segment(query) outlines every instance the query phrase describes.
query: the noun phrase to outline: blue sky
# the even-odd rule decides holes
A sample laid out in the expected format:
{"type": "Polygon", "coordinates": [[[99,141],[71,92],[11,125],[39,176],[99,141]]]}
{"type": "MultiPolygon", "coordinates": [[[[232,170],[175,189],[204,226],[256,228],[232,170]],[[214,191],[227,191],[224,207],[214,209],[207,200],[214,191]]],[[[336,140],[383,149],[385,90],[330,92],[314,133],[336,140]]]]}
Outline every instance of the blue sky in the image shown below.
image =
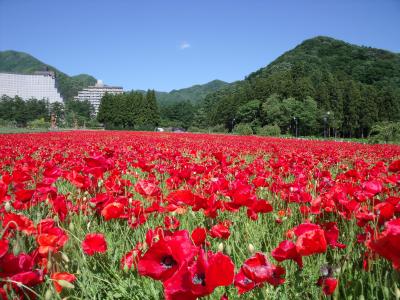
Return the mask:
{"type": "Polygon", "coordinates": [[[97,0],[0,0],[0,50],[14,50],[26,52],[70,75],[88,73],[108,84],[120,85],[127,89],[145,89],[152,88],[163,91],[177,89],[218,79],[230,82],[242,79],[251,72],[266,65],[304,40],[319,35],[328,35],[351,43],[386,49],[400,53],[400,0],[277,0],[273,1],[239,0],[144,0],[140,1],[126,0],[97,0]]]}

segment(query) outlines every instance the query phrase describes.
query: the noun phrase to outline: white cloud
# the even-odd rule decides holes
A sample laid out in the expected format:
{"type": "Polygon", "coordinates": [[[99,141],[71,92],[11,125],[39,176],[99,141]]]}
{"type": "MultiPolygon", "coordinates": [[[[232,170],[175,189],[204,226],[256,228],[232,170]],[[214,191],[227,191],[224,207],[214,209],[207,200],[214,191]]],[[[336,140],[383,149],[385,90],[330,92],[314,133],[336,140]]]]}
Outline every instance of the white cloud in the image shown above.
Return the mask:
{"type": "Polygon", "coordinates": [[[188,42],[184,41],[180,44],[179,48],[182,50],[184,50],[190,48],[191,46],[188,42]]]}

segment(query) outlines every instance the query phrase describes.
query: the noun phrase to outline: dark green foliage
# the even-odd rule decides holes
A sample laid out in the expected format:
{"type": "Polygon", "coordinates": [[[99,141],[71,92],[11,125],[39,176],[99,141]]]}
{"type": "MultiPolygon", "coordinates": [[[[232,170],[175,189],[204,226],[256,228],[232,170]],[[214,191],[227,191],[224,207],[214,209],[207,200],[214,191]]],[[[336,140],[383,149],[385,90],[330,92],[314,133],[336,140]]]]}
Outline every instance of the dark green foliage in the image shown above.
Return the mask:
{"type": "Polygon", "coordinates": [[[383,50],[357,46],[327,37],[318,37],[305,41],[292,50],[285,53],[269,65],[249,75],[246,79],[227,86],[209,95],[201,102],[201,106],[207,116],[208,125],[224,124],[227,129],[231,130],[235,119],[245,118],[245,122],[252,123],[257,122],[263,125],[277,124],[283,132],[294,134],[294,118],[298,119],[298,130],[300,135],[331,135],[347,137],[362,137],[367,136],[373,124],[379,121],[400,121],[400,55],[383,50]],[[250,117],[255,98],[260,102],[259,110],[250,117]]]}
{"type": "Polygon", "coordinates": [[[0,72],[12,72],[26,74],[32,74],[36,71],[42,71],[47,68],[56,73],[58,89],[64,100],[64,101],[73,99],[73,97],[77,95],[80,90],[96,83],[96,79],[90,75],[82,74],[75,76],[69,76],[53,67],[42,62],[30,55],[26,53],[14,51],[0,51],[0,72]]]}
{"type": "MultiPolygon", "coordinates": [[[[195,113],[195,108],[191,102],[187,101],[180,102],[172,103],[161,105],[160,111],[161,115],[161,125],[164,127],[179,127],[187,129],[192,125],[195,113]]],[[[199,119],[202,117],[198,115],[199,119]]]]}
{"type": "Polygon", "coordinates": [[[153,130],[155,126],[159,125],[160,121],[160,115],[154,90],[150,90],[144,95],[140,92],[135,92],[133,91],[117,95],[106,93],[103,97],[101,101],[97,118],[98,121],[104,124],[107,129],[126,129],[149,130],[153,130]]]}
{"type": "Polygon", "coordinates": [[[0,99],[0,119],[13,122],[20,127],[26,127],[27,123],[34,120],[42,118],[49,121],[49,102],[44,100],[30,99],[26,101],[18,97],[13,98],[6,96],[2,96],[0,99]]]}

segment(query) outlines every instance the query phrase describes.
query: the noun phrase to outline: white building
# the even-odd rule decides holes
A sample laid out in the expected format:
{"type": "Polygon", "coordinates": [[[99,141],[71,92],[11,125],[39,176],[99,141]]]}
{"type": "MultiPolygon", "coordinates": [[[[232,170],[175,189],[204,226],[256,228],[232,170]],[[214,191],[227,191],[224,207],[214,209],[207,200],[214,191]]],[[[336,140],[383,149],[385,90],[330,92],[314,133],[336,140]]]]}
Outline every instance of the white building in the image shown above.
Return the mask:
{"type": "Polygon", "coordinates": [[[49,101],[50,103],[57,102],[64,102],[57,88],[55,73],[51,71],[40,71],[31,75],[7,73],[0,73],[0,96],[5,95],[12,97],[18,96],[23,99],[26,100],[33,98],[40,100],[44,99],[49,101]]]}
{"type": "Polygon", "coordinates": [[[119,94],[123,93],[123,88],[121,87],[104,85],[102,81],[98,80],[95,86],[90,86],[86,88],[79,92],[77,96],[75,96],[75,100],[79,100],[82,101],[87,100],[94,106],[95,112],[97,115],[99,108],[101,99],[105,93],[115,94],[119,94]]]}

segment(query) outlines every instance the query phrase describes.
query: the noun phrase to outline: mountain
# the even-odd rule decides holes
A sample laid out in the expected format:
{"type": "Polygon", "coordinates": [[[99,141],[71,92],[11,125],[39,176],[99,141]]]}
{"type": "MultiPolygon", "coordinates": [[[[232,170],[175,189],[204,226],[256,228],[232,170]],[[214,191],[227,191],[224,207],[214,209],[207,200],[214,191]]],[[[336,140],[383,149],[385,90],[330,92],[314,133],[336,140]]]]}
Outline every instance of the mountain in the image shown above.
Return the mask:
{"type": "Polygon", "coordinates": [[[285,53],[268,65],[250,74],[243,80],[236,82],[208,95],[202,103],[208,117],[207,122],[212,125],[223,124],[230,130],[234,122],[250,123],[262,126],[275,123],[279,125],[283,132],[289,133],[293,125],[293,117],[298,119],[301,134],[319,134],[324,126],[334,129],[335,135],[350,136],[362,136],[368,133],[373,123],[384,121],[400,121],[400,55],[386,50],[354,45],[328,37],[319,36],[303,42],[293,49],[285,53]],[[316,130],[313,131],[307,123],[311,117],[316,130]],[[305,107],[315,107],[315,114],[305,107]],[[303,115],[308,114],[308,119],[303,115]]]}
{"type": "Polygon", "coordinates": [[[169,92],[156,92],[157,100],[161,105],[166,104],[170,104],[185,101],[189,101],[193,104],[197,103],[203,100],[209,94],[217,91],[223,87],[229,84],[225,82],[220,80],[214,80],[205,84],[199,85],[194,85],[190,87],[177,90],[173,90],[169,92]]]}
{"type": "Polygon", "coordinates": [[[96,82],[95,78],[86,74],[82,74],[74,76],[70,76],[47,64],[24,52],[10,51],[0,51],[0,72],[12,72],[26,74],[31,74],[37,71],[42,71],[47,68],[55,72],[57,77],[58,88],[65,101],[66,100],[71,99],[78,94],[78,91],[90,85],[94,85],[96,82]]]}

